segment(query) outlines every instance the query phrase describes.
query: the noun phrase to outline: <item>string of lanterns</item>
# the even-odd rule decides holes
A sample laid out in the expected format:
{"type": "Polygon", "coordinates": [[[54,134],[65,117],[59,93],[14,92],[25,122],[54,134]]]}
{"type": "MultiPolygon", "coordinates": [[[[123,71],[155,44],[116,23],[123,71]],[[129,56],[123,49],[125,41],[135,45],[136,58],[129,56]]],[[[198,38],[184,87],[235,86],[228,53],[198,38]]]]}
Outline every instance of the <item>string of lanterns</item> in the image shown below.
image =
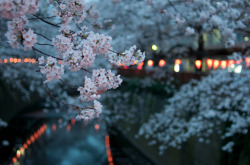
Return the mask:
{"type": "MultiPolygon", "coordinates": [[[[208,70],[212,70],[211,69],[215,70],[221,67],[221,69],[226,69],[227,67],[231,67],[236,64],[239,64],[243,62],[243,60],[233,61],[235,60],[224,60],[210,59],[206,59],[206,66],[208,70]]],[[[180,68],[181,63],[182,65],[182,60],[180,59],[175,59],[174,66],[174,70],[175,72],[179,72],[180,68]]],[[[202,60],[195,60],[194,64],[197,69],[200,70],[202,66],[202,60]]],[[[164,59],[160,59],[158,63],[159,68],[160,67],[164,67],[167,63],[164,59]]],[[[154,62],[153,60],[149,60],[146,62],[147,66],[148,67],[152,67],[154,66],[154,62]]],[[[137,64],[137,69],[140,70],[143,68],[144,62],[137,64]]],[[[245,60],[247,66],[249,67],[250,65],[250,58],[248,57],[246,57],[245,60]]],[[[129,68],[122,65],[119,65],[123,67],[123,69],[126,69],[129,68]]],[[[136,64],[135,62],[134,66],[136,64]]]]}
{"type": "Polygon", "coordinates": [[[25,150],[27,150],[30,145],[35,142],[38,138],[44,134],[47,128],[47,126],[48,125],[44,124],[39,128],[36,130],[38,131],[36,131],[32,134],[31,134],[25,143],[20,147],[16,150],[16,153],[14,157],[12,158],[12,162],[14,165],[19,164],[18,160],[23,156],[25,156],[25,150]]]}
{"type": "Polygon", "coordinates": [[[106,151],[108,159],[109,165],[114,165],[113,159],[110,146],[110,138],[108,134],[105,136],[105,141],[106,151]]]}
{"type": "Polygon", "coordinates": [[[37,60],[33,58],[23,58],[25,59],[17,58],[12,58],[12,57],[8,59],[7,58],[3,59],[0,59],[0,64],[3,63],[3,64],[12,63],[30,63],[34,64],[37,63],[37,60]]]}

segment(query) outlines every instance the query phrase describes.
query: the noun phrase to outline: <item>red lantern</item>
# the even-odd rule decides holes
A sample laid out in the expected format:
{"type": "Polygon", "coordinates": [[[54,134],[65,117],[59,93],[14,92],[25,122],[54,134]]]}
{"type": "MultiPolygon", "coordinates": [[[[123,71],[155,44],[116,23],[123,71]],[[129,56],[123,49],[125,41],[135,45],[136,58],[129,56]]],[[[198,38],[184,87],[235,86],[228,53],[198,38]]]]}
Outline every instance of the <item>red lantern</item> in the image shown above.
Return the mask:
{"type": "Polygon", "coordinates": [[[250,66],[250,58],[248,57],[246,57],[245,60],[247,66],[250,66]]]}
{"type": "Polygon", "coordinates": [[[95,124],[95,130],[99,130],[100,127],[99,124],[95,124]]]}
{"type": "Polygon", "coordinates": [[[239,64],[244,61],[241,59],[239,60],[238,61],[237,59],[236,64],[239,64]]]}
{"type": "Polygon", "coordinates": [[[162,66],[166,65],[166,61],[162,59],[159,61],[159,67],[164,67],[162,66]]]}
{"type": "Polygon", "coordinates": [[[218,60],[214,60],[213,65],[214,70],[215,70],[219,67],[220,63],[220,61],[218,60]]]}
{"type": "Polygon", "coordinates": [[[226,60],[222,60],[221,63],[221,68],[224,69],[227,67],[227,61],[226,60]]]}
{"type": "Polygon", "coordinates": [[[235,64],[235,61],[233,60],[228,60],[228,66],[230,67],[235,64]]]}
{"type": "Polygon", "coordinates": [[[74,125],[75,125],[76,121],[73,117],[71,120],[71,124],[74,125]]]}
{"type": "Polygon", "coordinates": [[[15,157],[13,157],[12,160],[13,163],[16,163],[17,162],[17,158],[15,157]]]}
{"type": "Polygon", "coordinates": [[[200,71],[200,69],[202,65],[202,61],[201,60],[197,60],[195,61],[195,65],[198,71],[199,69],[200,71]]]}
{"type": "Polygon", "coordinates": [[[144,62],[140,63],[139,63],[137,67],[138,70],[141,70],[144,64],[144,62]]]}
{"type": "Polygon", "coordinates": [[[71,125],[69,123],[67,126],[67,131],[70,131],[71,129],[71,125]]]}
{"type": "Polygon", "coordinates": [[[210,70],[212,68],[213,64],[213,60],[211,59],[207,59],[206,61],[208,69],[210,70]]]}
{"type": "Polygon", "coordinates": [[[53,124],[52,126],[52,130],[55,131],[56,131],[56,124],[53,124]]]}
{"type": "Polygon", "coordinates": [[[153,66],[154,62],[152,60],[148,60],[147,63],[148,66],[151,67],[153,66]]]}
{"type": "Polygon", "coordinates": [[[179,59],[176,59],[175,62],[175,64],[179,65],[183,62],[179,59]]]}

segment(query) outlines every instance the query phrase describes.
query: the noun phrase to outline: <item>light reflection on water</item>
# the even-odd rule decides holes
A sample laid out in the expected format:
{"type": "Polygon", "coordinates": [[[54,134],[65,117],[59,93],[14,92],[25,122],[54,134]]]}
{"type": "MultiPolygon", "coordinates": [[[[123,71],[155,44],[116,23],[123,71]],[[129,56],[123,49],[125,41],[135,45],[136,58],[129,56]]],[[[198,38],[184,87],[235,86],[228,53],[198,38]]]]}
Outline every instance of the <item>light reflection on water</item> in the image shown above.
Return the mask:
{"type": "Polygon", "coordinates": [[[56,121],[47,121],[47,128],[45,134],[39,137],[26,151],[26,156],[20,159],[20,164],[31,165],[35,164],[38,165],[86,165],[102,165],[107,164],[107,160],[105,144],[105,137],[106,133],[105,128],[105,124],[100,122],[96,123],[96,121],[90,122],[89,124],[85,124],[82,122],[70,123],[60,123],[56,121]],[[98,129],[96,129],[96,124],[100,125],[98,129]]]}

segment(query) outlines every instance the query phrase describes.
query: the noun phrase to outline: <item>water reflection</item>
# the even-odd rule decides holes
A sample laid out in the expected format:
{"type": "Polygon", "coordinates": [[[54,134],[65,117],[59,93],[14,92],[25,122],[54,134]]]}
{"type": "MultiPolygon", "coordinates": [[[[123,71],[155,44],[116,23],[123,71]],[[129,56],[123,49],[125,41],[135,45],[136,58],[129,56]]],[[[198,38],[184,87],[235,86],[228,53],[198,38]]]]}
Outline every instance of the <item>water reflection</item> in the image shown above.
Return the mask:
{"type": "Polygon", "coordinates": [[[75,121],[74,119],[68,122],[62,122],[60,118],[59,120],[49,120],[44,124],[35,132],[30,136],[20,149],[17,150],[17,154],[12,160],[15,165],[19,164],[32,165],[36,164],[37,165],[78,165],[97,165],[108,164],[106,153],[105,142],[105,137],[106,133],[105,130],[104,123],[93,121],[87,124],[80,121],[75,121]],[[25,154],[21,155],[21,150],[23,151],[26,147],[25,154]]]}

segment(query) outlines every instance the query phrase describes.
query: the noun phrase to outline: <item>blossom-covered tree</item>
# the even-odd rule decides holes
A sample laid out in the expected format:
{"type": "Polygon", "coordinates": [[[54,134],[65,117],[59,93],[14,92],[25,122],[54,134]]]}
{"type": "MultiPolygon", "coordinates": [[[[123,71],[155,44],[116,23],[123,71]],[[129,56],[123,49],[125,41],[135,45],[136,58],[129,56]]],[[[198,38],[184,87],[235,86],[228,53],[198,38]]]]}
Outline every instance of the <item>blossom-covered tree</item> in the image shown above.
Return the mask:
{"type": "MultiPolygon", "coordinates": [[[[168,0],[164,1],[158,0],[145,0],[143,1],[111,1],[115,4],[111,8],[117,12],[118,17],[107,15],[108,22],[115,25],[111,29],[111,33],[123,30],[126,31],[126,35],[117,35],[116,37],[125,42],[126,42],[126,36],[135,41],[146,50],[146,48],[151,49],[151,44],[156,44],[161,52],[159,53],[169,56],[173,56],[177,54],[183,56],[186,54],[193,54],[200,60],[205,53],[205,47],[208,42],[207,39],[209,35],[215,39],[217,45],[225,45],[225,49],[229,49],[235,45],[236,42],[243,39],[242,35],[249,35],[249,11],[250,5],[248,1],[240,0],[233,1],[195,0],[182,1],[176,0],[168,0]],[[132,35],[134,31],[138,31],[136,35],[132,35]],[[125,19],[127,23],[123,23],[125,19]]],[[[106,0],[103,5],[108,9],[111,5],[106,0]]]]}
{"type": "Polygon", "coordinates": [[[110,70],[106,70],[102,68],[96,68],[91,71],[89,69],[94,63],[97,56],[105,58],[111,63],[115,65],[118,65],[122,63],[126,66],[133,64],[137,59],[139,63],[144,60],[145,56],[140,50],[136,51],[136,46],[132,46],[129,50],[127,50],[122,53],[116,52],[112,47],[112,38],[104,34],[100,34],[92,31],[88,31],[88,27],[86,25],[90,20],[94,22],[98,16],[98,12],[94,5],[88,3],[83,0],[50,0],[48,8],[53,11],[53,14],[45,14],[39,13],[39,0],[10,0],[4,0],[0,2],[0,16],[6,19],[11,19],[7,22],[8,28],[6,36],[12,48],[18,48],[23,47],[24,51],[31,50],[38,61],[41,74],[42,74],[46,88],[49,91],[48,83],[57,80],[64,82],[62,79],[65,72],[78,72],[83,71],[86,73],[82,73],[85,83],[80,84],[75,90],[80,91],[80,100],[84,102],[94,102],[93,106],[82,107],[77,105],[65,103],[54,96],[48,91],[49,95],[56,100],[64,104],[72,106],[80,111],[78,117],[82,119],[89,119],[99,115],[101,112],[102,106],[98,99],[100,99],[102,93],[110,89],[115,89],[120,85],[122,81],[119,75],[117,76],[110,70]],[[53,31],[54,31],[51,36],[39,33],[39,28],[44,28],[36,26],[32,27],[30,22],[38,20],[53,31]],[[49,50],[44,50],[41,46],[46,46],[49,50]]]}
{"type": "Polygon", "coordinates": [[[225,151],[232,152],[235,142],[233,137],[239,135],[243,135],[248,133],[250,124],[250,99],[249,95],[250,89],[250,77],[249,69],[243,69],[239,75],[239,73],[229,72],[226,70],[221,70],[215,71],[200,81],[194,80],[185,85],[182,86],[179,91],[175,93],[173,97],[169,99],[164,111],[152,115],[148,121],[142,125],[139,131],[139,135],[143,135],[150,140],[150,144],[159,144],[159,153],[162,154],[169,147],[180,148],[182,143],[187,141],[191,137],[196,136],[200,142],[210,143],[209,138],[211,134],[219,134],[226,142],[222,149],[225,151]]]}

